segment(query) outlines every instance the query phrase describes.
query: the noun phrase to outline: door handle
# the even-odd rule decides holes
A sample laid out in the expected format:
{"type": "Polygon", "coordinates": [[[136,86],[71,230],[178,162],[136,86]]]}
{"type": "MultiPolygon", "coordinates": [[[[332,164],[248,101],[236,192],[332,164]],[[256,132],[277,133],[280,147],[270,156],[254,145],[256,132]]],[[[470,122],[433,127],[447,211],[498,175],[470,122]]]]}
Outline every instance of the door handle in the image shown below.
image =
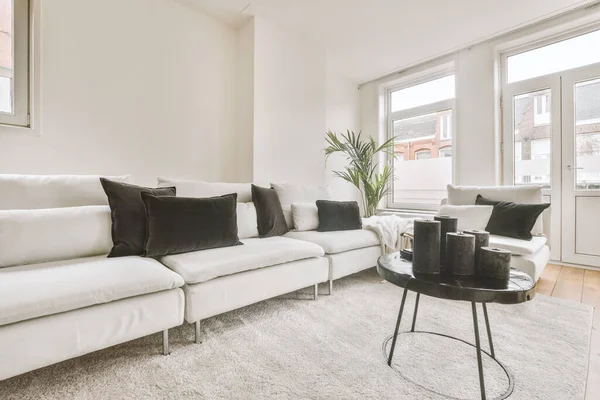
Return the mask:
{"type": "Polygon", "coordinates": [[[569,171],[576,170],[581,170],[585,168],[581,167],[574,167],[570,165],[567,165],[566,167],[569,171]]]}

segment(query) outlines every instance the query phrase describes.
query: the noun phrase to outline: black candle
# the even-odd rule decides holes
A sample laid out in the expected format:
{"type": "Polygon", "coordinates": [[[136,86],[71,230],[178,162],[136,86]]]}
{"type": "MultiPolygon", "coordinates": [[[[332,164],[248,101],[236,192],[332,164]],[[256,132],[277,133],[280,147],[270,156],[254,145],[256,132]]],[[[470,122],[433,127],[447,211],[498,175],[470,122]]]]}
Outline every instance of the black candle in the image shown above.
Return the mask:
{"type": "Polygon", "coordinates": [[[475,275],[479,275],[480,265],[481,255],[480,257],[481,252],[481,248],[489,246],[489,238],[490,234],[486,231],[470,229],[471,230],[464,230],[463,233],[469,234],[475,236],[475,275]]]}
{"type": "Polygon", "coordinates": [[[475,270],[474,266],[475,248],[475,236],[462,233],[454,233],[447,233],[446,248],[446,262],[445,269],[449,274],[458,275],[474,275],[475,270]]]}
{"type": "Polygon", "coordinates": [[[503,249],[492,247],[482,247],[481,252],[481,266],[478,274],[483,277],[497,279],[508,280],[510,276],[511,252],[503,249]]]}
{"type": "Polygon", "coordinates": [[[457,232],[458,219],[454,217],[446,216],[435,216],[434,219],[436,221],[440,221],[441,225],[440,258],[440,262],[442,266],[446,266],[446,241],[447,233],[457,232]]]}
{"type": "Polygon", "coordinates": [[[415,272],[429,274],[437,274],[440,270],[440,239],[441,223],[437,221],[425,220],[414,220],[414,227],[413,254],[413,269],[415,272]]]}

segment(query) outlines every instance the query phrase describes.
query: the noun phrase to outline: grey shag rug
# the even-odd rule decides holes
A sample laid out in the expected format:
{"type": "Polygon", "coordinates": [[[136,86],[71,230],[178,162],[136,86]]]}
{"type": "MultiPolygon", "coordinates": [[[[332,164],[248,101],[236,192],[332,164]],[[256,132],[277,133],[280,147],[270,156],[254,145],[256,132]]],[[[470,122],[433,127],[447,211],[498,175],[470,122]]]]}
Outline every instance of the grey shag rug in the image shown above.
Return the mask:
{"type": "MultiPolygon", "coordinates": [[[[263,302],[204,321],[203,326],[204,343],[193,344],[194,326],[186,324],[171,330],[171,356],[161,355],[161,334],[156,334],[0,382],[0,399],[90,399],[415,399],[480,398],[475,350],[466,344],[442,337],[424,334],[403,334],[398,338],[393,369],[387,367],[382,348],[386,339],[392,334],[403,290],[380,279],[373,269],[335,282],[334,294],[311,301],[309,291],[302,291],[263,302]]],[[[492,304],[488,307],[496,354],[514,377],[514,391],[510,399],[584,399],[592,322],[592,307],[539,295],[528,303],[514,306],[492,304]]],[[[439,300],[422,296],[416,330],[434,331],[459,337],[473,343],[474,337],[470,303],[439,300]]],[[[508,384],[503,370],[486,356],[484,362],[488,399],[503,393],[508,384]]],[[[407,331],[410,327],[415,295],[409,292],[401,331],[407,331]]],[[[480,332],[483,346],[487,350],[487,337],[480,308],[480,332]]]]}

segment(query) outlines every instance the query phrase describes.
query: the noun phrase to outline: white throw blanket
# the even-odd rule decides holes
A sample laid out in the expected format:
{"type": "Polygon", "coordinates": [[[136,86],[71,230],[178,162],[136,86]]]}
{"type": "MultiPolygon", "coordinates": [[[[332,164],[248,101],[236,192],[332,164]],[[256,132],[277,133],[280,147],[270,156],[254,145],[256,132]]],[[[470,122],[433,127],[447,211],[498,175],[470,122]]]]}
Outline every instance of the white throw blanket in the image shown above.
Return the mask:
{"type": "Polygon", "coordinates": [[[367,218],[363,218],[363,228],[374,231],[378,235],[384,253],[390,253],[398,251],[404,248],[402,233],[412,232],[414,219],[401,218],[396,215],[387,215],[385,216],[374,216],[367,218]]]}

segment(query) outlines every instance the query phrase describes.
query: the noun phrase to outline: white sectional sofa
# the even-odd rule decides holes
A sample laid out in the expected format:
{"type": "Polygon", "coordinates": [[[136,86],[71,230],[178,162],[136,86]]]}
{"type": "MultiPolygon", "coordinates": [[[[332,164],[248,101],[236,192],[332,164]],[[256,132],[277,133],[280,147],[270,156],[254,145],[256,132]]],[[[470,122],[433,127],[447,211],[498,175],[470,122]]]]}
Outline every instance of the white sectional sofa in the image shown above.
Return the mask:
{"type": "MultiPolygon", "coordinates": [[[[550,258],[549,238],[550,234],[550,207],[538,219],[532,232],[534,236],[531,241],[524,240],[494,235],[490,235],[490,246],[506,249],[512,252],[511,266],[525,272],[537,281],[540,277],[550,258]]],[[[479,194],[488,199],[500,201],[507,201],[525,204],[539,204],[543,203],[542,187],[533,185],[521,186],[503,186],[493,187],[459,186],[448,185],[448,197],[442,201],[442,205],[475,205],[476,199],[479,194]]]]}
{"type": "MultiPolygon", "coordinates": [[[[168,354],[168,329],[182,324],[184,310],[183,279],[156,261],[139,257],[105,258],[112,245],[110,209],[98,178],[94,176],[0,176],[0,301],[0,380],[71,358],[154,333],[163,331],[163,352],[168,354]]],[[[128,177],[114,177],[110,179],[126,181],[128,177]]]]}
{"type": "Polygon", "coordinates": [[[350,275],[375,266],[378,257],[382,255],[382,248],[380,244],[379,239],[373,231],[363,229],[359,230],[332,232],[304,231],[298,232],[291,231],[285,235],[287,237],[313,243],[321,247],[324,251],[329,264],[328,280],[329,288],[329,295],[333,290],[333,281],[340,278],[350,275]]]}
{"type": "MultiPolygon", "coordinates": [[[[203,197],[237,193],[238,199],[237,215],[239,236],[244,246],[216,249],[163,257],[158,260],[185,278],[186,309],[185,320],[196,325],[196,342],[200,341],[201,320],[225,312],[266,299],[314,285],[314,298],[318,297],[318,284],[329,280],[329,295],[332,290],[332,281],[374,266],[382,250],[376,234],[366,230],[331,232],[306,231],[302,232],[290,232],[283,237],[259,239],[256,224],[256,212],[252,203],[251,183],[214,183],[158,178],[158,187],[176,186],[177,196],[188,197],[203,197]]],[[[278,194],[283,203],[286,218],[290,218],[289,205],[293,202],[315,201],[329,196],[327,192],[314,187],[298,185],[284,185],[278,188],[278,194]]],[[[293,226],[292,221],[288,219],[288,226],[293,226]]]]}
{"type": "MultiPolygon", "coordinates": [[[[159,179],[159,186],[175,186],[179,197],[205,197],[237,192],[238,235],[243,245],[166,256],[154,259],[135,256],[106,258],[112,246],[110,209],[98,176],[46,176],[0,175],[0,334],[0,380],[153,333],[163,332],[163,354],[169,354],[168,330],[187,321],[196,325],[196,342],[201,338],[201,320],[263,300],[312,286],[317,300],[319,283],[330,281],[330,294],[332,280],[375,266],[381,247],[375,234],[366,230],[321,233],[315,231],[291,232],[284,236],[259,239],[250,184],[209,183],[193,181],[159,179]]],[[[107,178],[129,183],[129,176],[107,178]]],[[[299,189],[290,186],[291,194],[299,189]]]]}

